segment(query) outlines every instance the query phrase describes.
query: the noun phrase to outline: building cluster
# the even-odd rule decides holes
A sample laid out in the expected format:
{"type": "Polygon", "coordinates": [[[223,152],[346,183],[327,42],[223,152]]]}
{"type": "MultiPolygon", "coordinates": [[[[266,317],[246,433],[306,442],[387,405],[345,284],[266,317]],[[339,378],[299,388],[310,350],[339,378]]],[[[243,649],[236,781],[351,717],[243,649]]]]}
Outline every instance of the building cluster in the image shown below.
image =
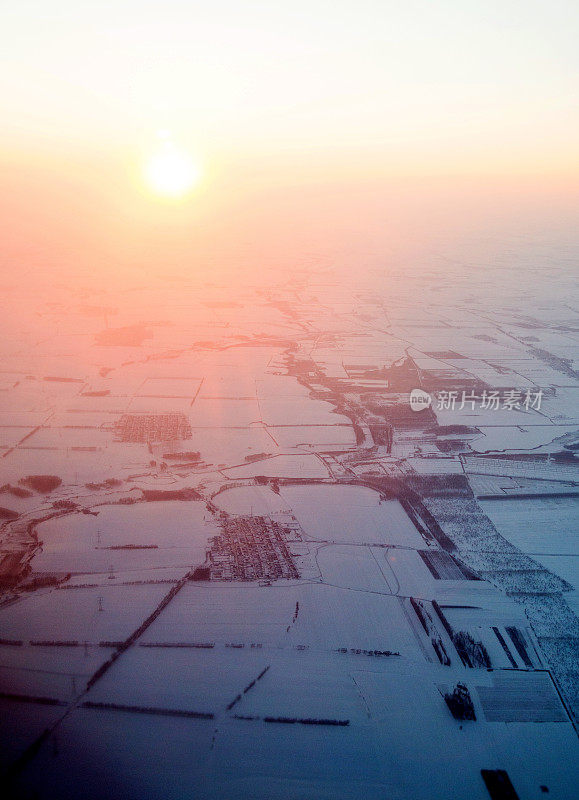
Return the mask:
{"type": "Polygon", "coordinates": [[[219,536],[213,537],[208,555],[211,580],[242,581],[270,581],[280,579],[298,579],[299,575],[294,559],[287,546],[284,527],[267,517],[253,516],[227,517],[223,523],[223,531],[219,536]]]}
{"type": "Polygon", "coordinates": [[[138,443],[165,442],[188,439],[192,436],[191,428],[187,418],[183,413],[149,414],[123,414],[115,424],[115,438],[123,442],[138,443]]]}

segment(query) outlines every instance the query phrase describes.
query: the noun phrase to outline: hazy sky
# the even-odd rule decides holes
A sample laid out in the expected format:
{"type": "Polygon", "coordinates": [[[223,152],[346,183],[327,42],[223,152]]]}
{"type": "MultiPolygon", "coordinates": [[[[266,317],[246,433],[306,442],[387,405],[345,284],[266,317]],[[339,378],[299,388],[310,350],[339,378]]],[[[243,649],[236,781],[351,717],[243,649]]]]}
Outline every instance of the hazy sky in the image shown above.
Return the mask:
{"type": "Polygon", "coordinates": [[[579,78],[579,4],[570,0],[396,0],[305,0],[257,2],[238,0],[193,0],[86,2],[71,0],[4,0],[2,7],[2,70],[0,100],[5,141],[66,142],[70,146],[142,146],[162,127],[204,152],[238,153],[284,149],[377,150],[386,162],[464,159],[474,155],[502,166],[512,160],[532,168],[535,159],[554,166],[571,157],[579,132],[577,89],[579,78]]]}
{"type": "Polygon", "coordinates": [[[312,230],[315,241],[333,245],[347,234],[362,239],[371,228],[383,237],[405,235],[399,221],[407,211],[411,229],[424,231],[453,223],[468,211],[472,219],[514,213],[519,222],[528,211],[526,230],[545,213],[567,220],[577,200],[579,121],[579,3],[573,0],[295,0],[291,2],[227,0],[121,0],[93,2],[74,0],[0,0],[0,173],[0,233],[4,238],[4,263],[111,263],[168,257],[179,262],[201,238],[231,248],[250,246],[280,253],[287,243],[306,242],[312,230]],[[179,146],[199,160],[203,174],[202,185],[181,206],[166,206],[142,192],[142,168],[162,129],[168,129],[179,146]]]}

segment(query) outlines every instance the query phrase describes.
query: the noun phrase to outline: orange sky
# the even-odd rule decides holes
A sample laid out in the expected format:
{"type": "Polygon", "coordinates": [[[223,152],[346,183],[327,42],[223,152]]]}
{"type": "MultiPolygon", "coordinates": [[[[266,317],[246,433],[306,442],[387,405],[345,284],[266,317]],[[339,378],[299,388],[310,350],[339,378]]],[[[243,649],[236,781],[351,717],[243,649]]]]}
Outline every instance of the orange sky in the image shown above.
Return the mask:
{"type": "Polygon", "coordinates": [[[127,1],[105,4],[21,0],[4,11],[0,151],[3,189],[0,204],[5,267],[63,265],[86,269],[182,262],[196,254],[241,250],[278,257],[310,246],[333,249],[367,236],[369,242],[398,241],[405,236],[481,224],[531,227],[542,219],[547,227],[571,221],[577,198],[579,113],[576,101],[578,6],[572,2],[450,0],[394,2],[387,0],[297,0],[293,3],[221,0],[212,3],[127,1]],[[143,172],[158,143],[159,130],[168,130],[175,143],[201,166],[202,180],[190,195],[178,201],[160,198],[144,184],[143,172]]]}

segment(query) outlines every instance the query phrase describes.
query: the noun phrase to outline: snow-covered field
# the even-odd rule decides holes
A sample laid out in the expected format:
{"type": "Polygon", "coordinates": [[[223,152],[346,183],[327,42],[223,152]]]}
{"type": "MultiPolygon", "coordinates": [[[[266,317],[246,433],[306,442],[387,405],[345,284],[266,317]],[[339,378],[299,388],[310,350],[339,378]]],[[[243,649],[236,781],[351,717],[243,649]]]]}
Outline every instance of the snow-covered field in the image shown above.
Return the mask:
{"type": "Polygon", "coordinates": [[[419,548],[425,543],[397,500],[381,500],[378,493],[365,487],[322,485],[310,486],[289,486],[281,488],[280,494],[293,510],[308,538],[321,541],[360,544],[388,544],[419,548]]]}
{"type": "Polygon", "coordinates": [[[169,501],[128,505],[99,505],[93,510],[97,515],[74,514],[50,520],[38,526],[38,536],[42,543],[42,550],[31,562],[36,571],[51,571],[93,573],[112,572],[151,571],[151,578],[155,577],[154,570],[167,567],[177,568],[197,565],[205,560],[208,538],[218,530],[202,503],[191,501],[169,501]]]}
{"type": "Polygon", "coordinates": [[[520,800],[570,800],[577,784],[577,737],[571,722],[578,634],[576,498],[551,496],[577,490],[574,401],[579,382],[572,372],[576,314],[557,307],[549,286],[565,279],[560,273],[539,292],[513,274],[496,300],[497,263],[491,259],[482,279],[465,272],[464,264],[431,254],[419,270],[393,262],[353,271],[351,263],[297,272],[289,284],[272,274],[233,288],[216,276],[210,285],[191,269],[170,278],[141,275],[133,293],[99,289],[97,311],[86,310],[86,297],[62,287],[58,306],[45,303],[48,283],[28,305],[16,287],[18,337],[3,337],[0,389],[0,568],[7,577],[0,605],[0,766],[15,768],[15,796],[59,800],[136,798],[290,800],[489,800],[480,769],[506,769],[520,800]],[[436,392],[477,380],[500,391],[515,386],[545,389],[543,411],[409,411],[407,395],[414,384],[436,392]],[[461,682],[468,687],[477,721],[454,719],[444,699],[461,682]],[[210,556],[243,569],[259,553],[256,572],[190,573],[205,562],[210,556]],[[138,442],[120,442],[116,424],[128,412],[149,432],[138,442]],[[467,666],[458,633],[484,648],[492,667],[467,666]],[[55,475],[63,481],[54,491],[24,490],[26,475],[55,475]],[[179,437],[166,440],[154,430],[167,414],[183,414],[179,437]],[[551,460],[498,457],[503,452],[552,452],[551,460]],[[276,578],[273,569],[281,563],[292,566],[291,579],[276,578]],[[380,423],[384,436],[375,447],[367,426],[380,423]],[[181,492],[182,500],[145,492],[181,492]],[[250,523],[235,516],[265,517],[250,523]],[[20,583],[8,580],[20,568],[20,583]]]}

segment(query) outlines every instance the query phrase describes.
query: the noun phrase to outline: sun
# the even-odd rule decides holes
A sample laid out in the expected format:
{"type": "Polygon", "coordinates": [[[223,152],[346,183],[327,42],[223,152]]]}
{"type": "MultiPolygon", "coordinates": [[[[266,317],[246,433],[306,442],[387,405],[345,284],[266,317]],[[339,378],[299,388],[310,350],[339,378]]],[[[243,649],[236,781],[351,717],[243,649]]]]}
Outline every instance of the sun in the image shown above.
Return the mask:
{"type": "Polygon", "coordinates": [[[190,192],[199,182],[201,175],[199,167],[187,152],[177,147],[170,141],[165,141],[155,153],[150,157],[145,166],[145,180],[150,189],[157,195],[172,198],[179,198],[190,192]]]}

